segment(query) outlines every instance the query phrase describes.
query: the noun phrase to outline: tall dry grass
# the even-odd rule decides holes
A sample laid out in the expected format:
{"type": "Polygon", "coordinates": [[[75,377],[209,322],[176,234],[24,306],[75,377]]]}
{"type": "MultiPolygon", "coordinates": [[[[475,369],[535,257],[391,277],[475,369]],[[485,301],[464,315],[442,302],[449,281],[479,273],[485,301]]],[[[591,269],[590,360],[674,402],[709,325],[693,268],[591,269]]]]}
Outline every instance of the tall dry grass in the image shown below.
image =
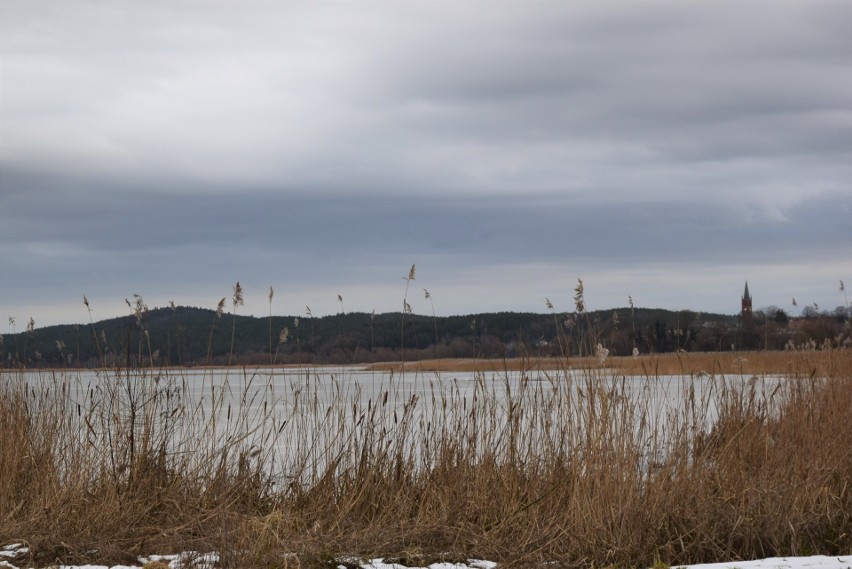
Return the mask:
{"type": "Polygon", "coordinates": [[[472,382],[439,380],[433,375],[418,372],[413,393],[411,375],[376,376],[379,386],[358,385],[346,376],[330,378],[306,368],[286,381],[248,373],[199,387],[190,375],[115,371],[90,382],[68,374],[33,376],[3,374],[0,383],[0,542],[27,541],[36,562],[127,561],[135,554],[217,549],[228,566],[317,566],[341,554],[416,559],[483,557],[514,567],[553,562],[561,566],[650,566],[656,559],[674,564],[809,553],[848,554],[852,541],[852,353],[835,350],[828,358],[790,369],[780,377],[741,377],[725,360],[701,364],[709,379],[693,370],[693,360],[679,359],[682,381],[675,385],[653,360],[613,374],[596,364],[569,369],[564,361],[552,371],[479,371],[472,382]]]}

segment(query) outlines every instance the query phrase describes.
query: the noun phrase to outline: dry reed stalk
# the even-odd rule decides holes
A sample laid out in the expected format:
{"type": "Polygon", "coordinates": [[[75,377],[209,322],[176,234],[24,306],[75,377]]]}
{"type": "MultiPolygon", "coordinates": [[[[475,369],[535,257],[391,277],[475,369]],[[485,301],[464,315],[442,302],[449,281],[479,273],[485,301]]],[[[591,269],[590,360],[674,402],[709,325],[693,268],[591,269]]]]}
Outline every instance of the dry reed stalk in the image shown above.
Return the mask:
{"type": "Polygon", "coordinates": [[[401,370],[404,374],[405,370],[405,319],[407,314],[411,311],[410,306],[407,301],[407,295],[411,281],[415,280],[416,267],[413,263],[407,276],[403,278],[406,282],[403,298],[403,302],[401,318],[400,354],[400,360],[403,365],[401,370]]]}
{"type": "Polygon", "coordinates": [[[272,323],[272,302],[274,295],[274,291],[271,285],[268,292],[269,314],[269,343],[270,365],[274,365],[275,361],[273,354],[272,323]]]}
{"type": "Polygon", "coordinates": [[[244,301],[243,290],[238,280],[233,288],[232,305],[233,309],[232,322],[232,330],[230,346],[227,365],[230,367],[232,362],[235,341],[236,329],[237,307],[244,305],[244,301]]]}

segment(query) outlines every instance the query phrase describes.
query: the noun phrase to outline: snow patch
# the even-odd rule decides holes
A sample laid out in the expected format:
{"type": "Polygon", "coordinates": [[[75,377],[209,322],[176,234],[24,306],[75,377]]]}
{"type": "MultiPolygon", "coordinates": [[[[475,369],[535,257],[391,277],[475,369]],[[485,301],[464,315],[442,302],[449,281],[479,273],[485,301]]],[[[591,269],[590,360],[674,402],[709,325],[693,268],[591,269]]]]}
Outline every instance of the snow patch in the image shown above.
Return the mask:
{"type": "Polygon", "coordinates": [[[11,543],[13,544],[6,545],[0,548],[0,558],[15,558],[19,556],[29,554],[29,547],[22,543],[11,543]]]}
{"type": "Polygon", "coordinates": [[[190,551],[172,555],[153,555],[146,557],[140,557],[139,560],[142,565],[151,562],[158,562],[167,563],[171,569],[213,569],[219,561],[219,554],[214,552],[204,553],[190,551]]]}
{"type": "Polygon", "coordinates": [[[11,563],[11,560],[17,560],[29,554],[29,547],[23,543],[13,543],[0,547],[0,569],[20,569],[11,563]]]}
{"type": "Polygon", "coordinates": [[[442,562],[430,564],[427,568],[412,567],[395,563],[385,563],[381,557],[359,565],[363,569],[494,569],[498,566],[495,562],[479,560],[468,560],[468,564],[442,562]]]}
{"type": "Polygon", "coordinates": [[[769,558],[761,560],[728,562],[709,564],[701,564],[689,566],[683,566],[687,569],[849,569],[852,565],[852,555],[837,557],[816,555],[818,556],[800,557],[769,558]]]}

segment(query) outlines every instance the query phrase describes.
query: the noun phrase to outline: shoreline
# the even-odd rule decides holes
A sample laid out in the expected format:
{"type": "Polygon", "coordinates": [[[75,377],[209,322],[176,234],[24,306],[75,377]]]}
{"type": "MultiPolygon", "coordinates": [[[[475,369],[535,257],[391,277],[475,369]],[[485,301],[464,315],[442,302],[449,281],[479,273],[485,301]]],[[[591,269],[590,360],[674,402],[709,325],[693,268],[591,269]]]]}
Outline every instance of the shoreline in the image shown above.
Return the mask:
{"type": "MultiPolygon", "coordinates": [[[[140,370],[159,372],[219,370],[229,368],[234,370],[321,369],[353,368],[381,372],[487,372],[491,373],[584,370],[593,371],[598,370],[634,376],[683,374],[690,375],[759,374],[824,374],[830,372],[835,363],[852,359],[852,350],[834,349],[813,351],[787,351],[685,352],[628,356],[611,356],[601,360],[592,356],[574,357],[455,358],[427,359],[403,362],[395,361],[343,364],[262,364],[222,366],[208,365],[147,367],[129,368],[133,371],[140,370]]],[[[124,371],[126,367],[106,368],[0,368],[0,374],[24,371],[38,371],[48,373],[95,371],[105,372],[124,371]]]]}

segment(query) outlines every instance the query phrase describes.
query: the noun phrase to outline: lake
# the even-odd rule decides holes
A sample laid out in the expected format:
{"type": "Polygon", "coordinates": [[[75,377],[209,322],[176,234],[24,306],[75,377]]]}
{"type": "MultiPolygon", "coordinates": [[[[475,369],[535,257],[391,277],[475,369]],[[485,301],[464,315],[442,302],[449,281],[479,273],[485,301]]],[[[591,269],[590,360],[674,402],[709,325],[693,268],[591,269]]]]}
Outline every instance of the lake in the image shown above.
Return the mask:
{"type": "Polygon", "coordinates": [[[15,372],[2,374],[10,382],[25,383],[32,399],[44,408],[58,407],[72,437],[95,454],[98,447],[128,436],[134,442],[154,433],[177,454],[208,460],[224,450],[241,456],[260,457],[283,477],[317,477],[329,463],[354,465],[356,450],[403,454],[415,465],[429,465],[439,450],[451,446],[478,456],[506,453],[528,457],[571,454],[594,439],[630,449],[641,456],[641,469],[660,459],[686,434],[694,439],[710,432],[723,402],[756,402],[770,411],[782,380],[778,377],[683,375],[645,377],[617,375],[606,369],[555,370],[530,372],[379,372],[357,367],[305,367],[297,368],[215,368],[170,370],[15,372]]]}

